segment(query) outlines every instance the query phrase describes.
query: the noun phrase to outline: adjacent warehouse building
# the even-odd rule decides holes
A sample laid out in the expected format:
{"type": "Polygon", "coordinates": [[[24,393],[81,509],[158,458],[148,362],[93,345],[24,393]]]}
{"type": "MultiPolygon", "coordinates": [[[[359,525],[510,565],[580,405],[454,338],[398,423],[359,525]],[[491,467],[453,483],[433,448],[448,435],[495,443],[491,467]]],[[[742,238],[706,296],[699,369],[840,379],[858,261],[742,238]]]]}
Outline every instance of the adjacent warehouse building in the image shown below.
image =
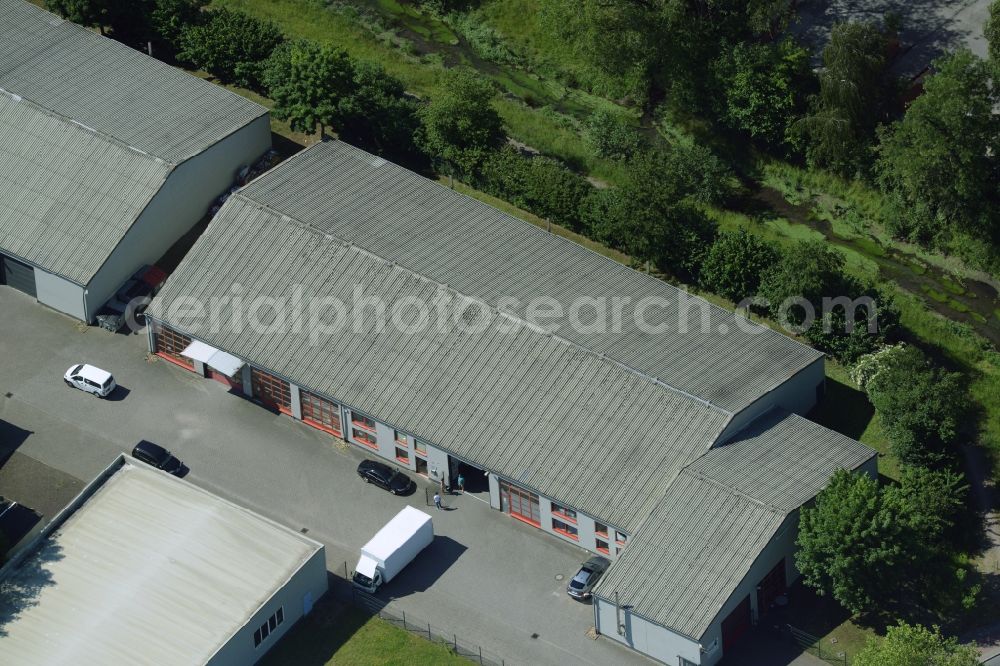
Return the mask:
{"type": "MultiPolygon", "coordinates": [[[[703,591],[697,624],[683,623],[626,597],[634,592],[621,585],[612,614],[631,604],[625,637],[607,619],[607,585],[595,609],[601,632],[668,663],[715,664],[725,648],[710,650],[719,612],[783,560],[789,566],[798,507],[818,491],[836,468],[868,469],[875,452],[801,418],[820,398],[824,385],[823,356],[811,349],[666,284],[351,146],[336,141],[316,144],[232,195],[147,312],[151,350],[163,358],[225,383],[255,400],[434,480],[479,472],[488,476],[490,505],[512,517],[596,553],[619,559],[608,574],[628,575],[630,554],[643,544],[657,553],[665,548],[659,523],[673,517],[678,498],[715,492],[717,502],[754,504],[722,477],[726,465],[771,486],[783,503],[759,516],[738,553],[722,536],[712,543],[727,577],[703,591]],[[613,316],[606,327],[588,319],[553,330],[534,321],[540,303],[599,313],[602,303],[654,304],[639,317],[613,316]],[[632,636],[631,631],[666,632],[653,641],[632,636]],[[809,450],[829,449],[813,466],[809,450]],[[429,325],[420,307],[437,315],[429,325]],[[789,485],[777,482],[785,465],[789,485]],[[720,470],[700,470],[717,459],[720,470]],[[340,318],[337,302],[352,310],[340,318]]],[[[691,511],[675,515],[685,531],[722,535],[725,512],[691,511]]],[[[668,578],[659,593],[670,596],[675,582],[668,578]]],[[[790,568],[781,579],[782,586],[796,575],[790,568]]]]}
{"type": "Polygon", "coordinates": [[[91,321],[98,310],[138,268],[156,261],[206,214],[212,202],[232,185],[240,168],[254,162],[270,148],[269,118],[265,108],[47,12],[24,0],[0,0],[0,282],[31,294],[41,302],[84,321],[91,321]]]}
{"type": "Polygon", "coordinates": [[[82,491],[80,495],[49,524],[38,538],[0,570],[4,604],[2,622],[4,664],[150,664],[163,666],[199,664],[244,666],[258,661],[328,588],[323,545],[188,483],[151,468],[123,455],[82,491]]]}

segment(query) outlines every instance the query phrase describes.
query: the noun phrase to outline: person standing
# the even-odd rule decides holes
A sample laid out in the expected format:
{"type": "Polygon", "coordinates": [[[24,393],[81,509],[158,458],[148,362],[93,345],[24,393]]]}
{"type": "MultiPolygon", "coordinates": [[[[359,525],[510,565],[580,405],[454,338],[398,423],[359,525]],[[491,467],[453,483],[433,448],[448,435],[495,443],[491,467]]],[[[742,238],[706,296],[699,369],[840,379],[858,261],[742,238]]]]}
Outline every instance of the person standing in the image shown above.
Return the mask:
{"type": "Polygon", "coordinates": [[[464,489],[465,481],[463,474],[459,473],[458,477],[457,478],[457,484],[460,492],[464,493],[464,489]]]}
{"type": "Polygon", "coordinates": [[[439,510],[443,508],[442,505],[442,499],[440,493],[436,493],[433,497],[433,501],[435,506],[439,510]]]}

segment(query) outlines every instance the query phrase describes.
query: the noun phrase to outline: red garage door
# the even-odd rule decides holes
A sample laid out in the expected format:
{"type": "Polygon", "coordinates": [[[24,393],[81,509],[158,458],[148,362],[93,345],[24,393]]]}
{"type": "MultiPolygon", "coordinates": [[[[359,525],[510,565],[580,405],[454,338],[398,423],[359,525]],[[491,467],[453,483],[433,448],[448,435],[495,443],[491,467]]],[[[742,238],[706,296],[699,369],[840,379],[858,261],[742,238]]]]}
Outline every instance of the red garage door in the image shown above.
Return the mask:
{"type": "Polygon", "coordinates": [[[182,356],[181,352],[191,344],[191,339],[179,333],[168,327],[153,323],[154,350],[157,355],[165,359],[193,371],[193,362],[189,358],[182,356]]]}
{"type": "Polygon", "coordinates": [[[741,639],[751,626],[751,612],[750,597],[748,596],[722,621],[722,631],[723,651],[726,652],[741,639]]]}
{"type": "Polygon", "coordinates": [[[339,405],[307,391],[302,390],[300,393],[302,416],[303,421],[317,428],[338,436],[342,436],[340,412],[339,405]]]}
{"type": "Polygon", "coordinates": [[[290,384],[286,381],[256,368],[251,368],[251,381],[254,397],[267,405],[277,409],[286,414],[292,414],[290,384]]]}

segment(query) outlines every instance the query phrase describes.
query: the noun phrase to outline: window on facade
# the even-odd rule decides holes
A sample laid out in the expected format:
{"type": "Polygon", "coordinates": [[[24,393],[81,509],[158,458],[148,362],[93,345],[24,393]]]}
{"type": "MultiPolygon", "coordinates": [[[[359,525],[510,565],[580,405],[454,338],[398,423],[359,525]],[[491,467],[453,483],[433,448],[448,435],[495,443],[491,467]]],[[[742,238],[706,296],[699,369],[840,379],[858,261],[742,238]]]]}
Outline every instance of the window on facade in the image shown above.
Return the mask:
{"type": "Polygon", "coordinates": [[[557,532],[575,540],[578,540],[578,531],[576,526],[575,526],[553,517],[552,520],[552,529],[557,532]]]}
{"type": "Polygon", "coordinates": [[[409,463],[409,454],[407,450],[397,446],[395,449],[395,456],[397,460],[403,463],[409,463]]]}
{"type": "Polygon", "coordinates": [[[279,607],[277,611],[264,621],[259,628],[255,630],[253,636],[255,648],[260,646],[263,641],[267,639],[270,634],[274,632],[276,628],[282,624],[284,619],[283,611],[283,607],[279,607]]]}
{"type": "Polygon", "coordinates": [[[376,436],[372,433],[354,426],[352,429],[352,438],[359,443],[374,449],[378,448],[376,436]]]}
{"type": "Polygon", "coordinates": [[[319,396],[306,391],[300,391],[302,419],[309,424],[338,436],[342,436],[340,410],[340,406],[319,396]]]}
{"type": "Polygon", "coordinates": [[[426,443],[418,439],[414,439],[414,448],[416,452],[425,455],[427,454],[427,447],[426,443]]]}
{"type": "Polygon", "coordinates": [[[522,488],[501,480],[500,483],[501,509],[512,516],[540,528],[540,507],[539,496],[522,488]]]}
{"type": "Polygon", "coordinates": [[[289,383],[277,377],[256,368],[251,368],[251,380],[254,397],[271,406],[276,408],[285,413],[291,414],[291,395],[289,383]]]}
{"type": "Polygon", "coordinates": [[[603,536],[607,541],[608,535],[608,526],[595,522],[595,533],[599,536],[603,536]]]}
{"type": "Polygon", "coordinates": [[[376,428],[374,420],[355,412],[351,412],[352,423],[357,426],[374,432],[376,428]]]}
{"type": "Polygon", "coordinates": [[[615,534],[616,544],[623,545],[627,542],[628,536],[624,533],[616,530],[615,534]]]}
{"type": "Polygon", "coordinates": [[[403,433],[399,431],[394,431],[395,441],[403,447],[406,448],[408,447],[408,441],[407,436],[403,433]]]}
{"type": "Polygon", "coordinates": [[[605,539],[597,538],[596,541],[596,550],[604,554],[610,554],[609,542],[605,539]]]}
{"type": "Polygon", "coordinates": [[[577,515],[575,511],[552,502],[551,507],[552,513],[559,516],[562,519],[571,522],[576,523],[577,519],[577,515]]]}

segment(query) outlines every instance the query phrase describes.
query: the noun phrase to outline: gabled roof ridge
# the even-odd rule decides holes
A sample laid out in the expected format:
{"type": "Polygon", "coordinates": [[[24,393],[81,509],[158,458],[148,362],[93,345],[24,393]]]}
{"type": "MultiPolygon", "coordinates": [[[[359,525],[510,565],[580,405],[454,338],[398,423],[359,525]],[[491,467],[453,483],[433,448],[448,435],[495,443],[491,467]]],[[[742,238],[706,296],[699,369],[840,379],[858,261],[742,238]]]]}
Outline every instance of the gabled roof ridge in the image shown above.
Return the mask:
{"type": "Polygon", "coordinates": [[[784,516],[789,515],[777,507],[762,501],[737,488],[731,486],[715,478],[689,468],[701,457],[695,459],[695,460],[681,468],[678,474],[678,478],[681,474],[688,474],[696,479],[710,484],[725,490],[734,496],[747,500],[777,515],[784,516]]]}
{"type": "Polygon", "coordinates": [[[306,222],[282,212],[246,195],[242,188],[229,197],[239,199],[284,220],[290,221],[310,232],[401,270],[421,280],[434,285],[468,301],[481,304],[486,310],[507,318],[530,330],[553,339],[567,346],[610,363],[646,381],[689,400],[727,416],[732,417],[732,412],[703,398],[694,395],[604,354],[588,348],[542,328],[512,313],[497,308],[482,300],[459,291],[426,275],[384,257],[341,237],[315,227],[306,222]]]}
{"type": "Polygon", "coordinates": [[[88,132],[108,142],[125,149],[130,150],[161,164],[168,166],[171,170],[177,167],[177,163],[152,154],[129,144],[111,135],[89,126],[77,119],[66,116],[37,102],[26,96],[5,89],[0,86],[0,94],[5,95],[16,103],[25,104],[37,111],[83,131],[88,132]]]}

